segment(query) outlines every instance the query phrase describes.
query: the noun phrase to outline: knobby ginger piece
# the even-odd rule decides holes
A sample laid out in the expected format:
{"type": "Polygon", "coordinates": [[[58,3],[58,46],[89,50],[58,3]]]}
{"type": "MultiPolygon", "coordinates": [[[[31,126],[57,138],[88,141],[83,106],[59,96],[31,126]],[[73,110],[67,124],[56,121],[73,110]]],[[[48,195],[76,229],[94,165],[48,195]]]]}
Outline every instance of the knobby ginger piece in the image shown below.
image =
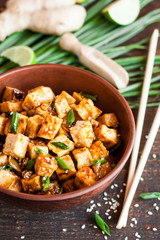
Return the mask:
{"type": "Polygon", "coordinates": [[[6,5],[8,10],[15,12],[25,12],[23,11],[29,12],[33,12],[38,11],[44,9],[51,9],[66,6],[72,5],[76,3],[76,0],[26,0],[8,0],[6,5]]]}

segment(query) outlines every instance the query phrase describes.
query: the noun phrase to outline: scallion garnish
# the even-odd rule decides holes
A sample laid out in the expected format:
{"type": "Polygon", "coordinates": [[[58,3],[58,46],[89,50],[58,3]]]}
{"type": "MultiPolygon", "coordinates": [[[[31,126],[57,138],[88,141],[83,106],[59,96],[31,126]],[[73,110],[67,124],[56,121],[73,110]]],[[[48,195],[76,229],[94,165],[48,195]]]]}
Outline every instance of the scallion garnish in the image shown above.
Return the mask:
{"type": "Polygon", "coordinates": [[[71,170],[68,166],[60,157],[57,156],[55,157],[60,168],[62,168],[64,170],[71,170]]]}
{"type": "Polygon", "coordinates": [[[14,112],[12,117],[11,126],[11,130],[13,133],[17,133],[18,127],[19,118],[19,114],[16,112],[14,112]]]}
{"type": "Polygon", "coordinates": [[[5,164],[7,165],[2,166],[2,169],[7,170],[13,171],[14,170],[9,164],[5,164]]]}
{"type": "Polygon", "coordinates": [[[38,154],[42,153],[47,155],[49,154],[45,151],[39,148],[36,148],[34,149],[37,154],[38,154]]]}
{"type": "Polygon", "coordinates": [[[110,154],[111,154],[115,153],[120,146],[121,146],[122,142],[121,138],[116,145],[109,149],[110,154]]]}
{"type": "Polygon", "coordinates": [[[83,92],[81,93],[82,95],[83,96],[94,101],[96,101],[96,97],[93,95],[86,93],[83,92]]]}
{"type": "Polygon", "coordinates": [[[112,165],[111,163],[111,167],[112,169],[117,165],[113,163],[112,165]]]}
{"type": "Polygon", "coordinates": [[[42,179],[43,191],[44,191],[48,190],[50,182],[50,177],[42,177],[42,179]]]}
{"type": "Polygon", "coordinates": [[[160,196],[160,192],[151,192],[147,193],[143,193],[138,196],[145,200],[154,199],[159,198],[160,196]]]}
{"type": "Polygon", "coordinates": [[[57,194],[62,194],[63,192],[63,187],[61,187],[59,193],[57,194]]]}
{"type": "Polygon", "coordinates": [[[68,112],[67,117],[67,123],[68,127],[71,127],[75,121],[75,118],[73,109],[72,109],[68,112]]]}
{"type": "Polygon", "coordinates": [[[101,163],[102,164],[107,162],[107,159],[103,159],[105,158],[101,159],[94,160],[90,163],[92,163],[92,165],[97,165],[95,164],[101,163]]]}
{"type": "Polygon", "coordinates": [[[95,221],[98,226],[109,236],[111,236],[110,233],[109,227],[105,221],[104,223],[104,221],[96,212],[95,215],[95,221]]]}
{"type": "Polygon", "coordinates": [[[37,159],[29,159],[27,164],[26,168],[28,171],[33,169],[35,164],[35,160],[37,159]]]}
{"type": "Polygon", "coordinates": [[[59,148],[66,150],[70,149],[70,147],[66,144],[62,142],[52,142],[51,144],[59,148]]]}

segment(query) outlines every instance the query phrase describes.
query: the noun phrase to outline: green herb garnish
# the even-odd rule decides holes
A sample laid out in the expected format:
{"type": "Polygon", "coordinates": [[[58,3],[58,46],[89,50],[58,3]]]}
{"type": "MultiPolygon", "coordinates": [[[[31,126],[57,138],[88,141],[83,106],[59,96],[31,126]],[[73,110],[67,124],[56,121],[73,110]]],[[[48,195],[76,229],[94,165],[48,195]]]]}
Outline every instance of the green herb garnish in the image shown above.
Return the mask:
{"type": "Polygon", "coordinates": [[[55,105],[54,101],[51,105],[51,108],[54,109],[55,105]]]}
{"type": "Polygon", "coordinates": [[[36,159],[29,159],[28,163],[27,164],[26,168],[28,171],[33,169],[35,164],[36,159]]]}
{"type": "Polygon", "coordinates": [[[116,164],[112,164],[110,165],[112,169],[116,166],[116,164]]]}
{"type": "Polygon", "coordinates": [[[37,154],[43,153],[44,154],[49,155],[47,152],[39,148],[36,148],[34,149],[37,154]]]}
{"type": "Polygon", "coordinates": [[[63,192],[63,187],[62,187],[59,192],[58,194],[62,194],[63,192]]]}
{"type": "Polygon", "coordinates": [[[105,223],[103,219],[96,213],[95,214],[95,221],[98,226],[109,236],[111,236],[110,234],[109,225],[108,227],[107,223],[105,223]]]}
{"type": "Polygon", "coordinates": [[[42,177],[42,179],[43,191],[44,191],[48,190],[50,182],[50,177],[42,177]]]}
{"type": "Polygon", "coordinates": [[[52,142],[51,144],[59,148],[66,150],[70,149],[70,147],[64,143],[62,142],[52,142]]]}
{"type": "Polygon", "coordinates": [[[72,109],[68,112],[67,117],[67,123],[68,127],[71,127],[75,121],[75,118],[73,109],[72,109]]]}
{"type": "Polygon", "coordinates": [[[60,168],[62,168],[64,170],[71,170],[68,166],[60,157],[57,156],[55,157],[60,168]]]}
{"type": "Polygon", "coordinates": [[[93,165],[97,165],[99,163],[103,164],[104,163],[108,161],[109,160],[102,158],[104,159],[100,159],[94,160],[91,162],[93,165]]]}
{"type": "Polygon", "coordinates": [[[96,97],[90,94],[82,92],[81,95],[82,93],[82,97],[83,96],[94,101],[96,101],[96,97]]]}
{"type": "Polygon", "coordinates": [[[19,118],[19,114],[16,112],[14,112],[12,117],[11,126],[11,130],[13,133],[17,133],[18,127],[19,118]]]}
{"type": "Polygon", "coordinates": [[[122,142],[121,138],[116,145],[111,148],[110,148],[109,152],[111,153],[109,154],[113,154],[116,150],[117,152],[117,149],[121,146],[122,142]]]}
{"type": "Polygon", "coordinates": [[[138,196],[145,200],[151,199],[155,199],[160,197],[160,192],[151,192],[147,193],[143,193],[138,196]]]}
{"type": "Polygon", "coordinates": [[[14,170],[9,164],[5,164],[7,165],[2,166],[2,169],[7,170],[13,171],[14,170]]]}

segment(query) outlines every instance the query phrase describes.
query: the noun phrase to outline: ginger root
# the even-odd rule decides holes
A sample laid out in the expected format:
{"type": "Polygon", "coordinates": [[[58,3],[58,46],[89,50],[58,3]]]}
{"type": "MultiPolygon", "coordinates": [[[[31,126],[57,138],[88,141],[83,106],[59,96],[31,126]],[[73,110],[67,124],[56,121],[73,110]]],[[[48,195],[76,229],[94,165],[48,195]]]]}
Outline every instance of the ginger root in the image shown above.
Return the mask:
{"type": "Polygon", "coordinates": [[[1,13],[0,16],[0,41],[3,41],[6,37],[15,32],[21,31],[27,29],[40,32],[47,34],[51,34],[60,35],[66,32],[74,31],[79,29],[83,24],[86,16],[86,10],[82,6],[76,5],[70,5],[72,6],[58,8],[51,10],[45,10],[37,11],[33,13],[25,12],[17,12],[9,11],[8,9],[1,13]]]}
{"type": "Polygon", "coordinates": [[[76,3],[76,0],[8,0],[6,5],[9,10],[13,12],[32,12],[39,11],[44,9],[48,9],[49,10],[54,8],[58,8],[60,7],[72,5],[76,3]]]}

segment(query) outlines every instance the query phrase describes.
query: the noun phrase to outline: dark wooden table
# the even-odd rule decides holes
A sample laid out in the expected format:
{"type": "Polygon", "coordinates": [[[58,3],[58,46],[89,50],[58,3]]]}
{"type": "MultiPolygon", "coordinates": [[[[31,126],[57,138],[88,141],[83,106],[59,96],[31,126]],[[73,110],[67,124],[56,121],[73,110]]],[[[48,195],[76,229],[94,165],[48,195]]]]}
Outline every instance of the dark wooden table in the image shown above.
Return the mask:
{"type": "MultiPolygon", "coordinates": [[[[18,239],[35,240],[58,240],[69,239],[73,240],[77,239],[80,240],[84,239],[93,240],[93,239],[97,240],[104,239],[104,236],[99,229],[94,228],[94,212],[99,211],[100,215],[103,217],[110,227],[111,233],[111,237],[107,239],[120,240],[128,239],[129,240],[139,239],[135,235],[140,235],[142,240],[160,239],[160,211],[157,210],[160,205],[160,200],[150,200],[146,201],[142,200],[138,197],[141,192],[160,191],[160,131],[159,131],[143,174],[143,178],[139,185],[132,204],[129,215],[128,224],[126,228],[119,230],[116,229],[116,224],[121,210],[124,193],[128,170],[128,163],[121,173],[113,183],[111,186],[106,189],[108,201],[104,199],[104,193],[93,199],[96,206],[91,213],[86,211],[94,204],[89,202],[81,206],[70,210],[59,212],[50,212],[46,213],[40,212],[34,212],[23,210],[1,200],[0,201],[0,240],[14,240],[18,239]],[[112,210],[108,211],[108,216],[104,214],[106,210],[110,209],[113,198],[120,203],[116,209],[118,211],[112,210]]],[[[147,110],[141,146],[140,155],[146,140],[145,136],[148,134],[154,116],[157,108],[151,108],[147,110]]],[[[137,41],[151,34],[152,30],[156,27],[160,29],[160,22],[149,27],[137,37],[129,42],[137,41]]],[[[142,13],[155,9],[160,7],[160,0],[155,0],[144,9],[142,13]]],[[[137,115],[137,111],[134,111],[135,119],[137,115]]],[[[5,1],[1,0],[0,5],[5,1]]],[[[160,55],[160,45],[158,51],[160,55]]],[[[135,53],[131,52],[133,56],[135,53]]]]}

